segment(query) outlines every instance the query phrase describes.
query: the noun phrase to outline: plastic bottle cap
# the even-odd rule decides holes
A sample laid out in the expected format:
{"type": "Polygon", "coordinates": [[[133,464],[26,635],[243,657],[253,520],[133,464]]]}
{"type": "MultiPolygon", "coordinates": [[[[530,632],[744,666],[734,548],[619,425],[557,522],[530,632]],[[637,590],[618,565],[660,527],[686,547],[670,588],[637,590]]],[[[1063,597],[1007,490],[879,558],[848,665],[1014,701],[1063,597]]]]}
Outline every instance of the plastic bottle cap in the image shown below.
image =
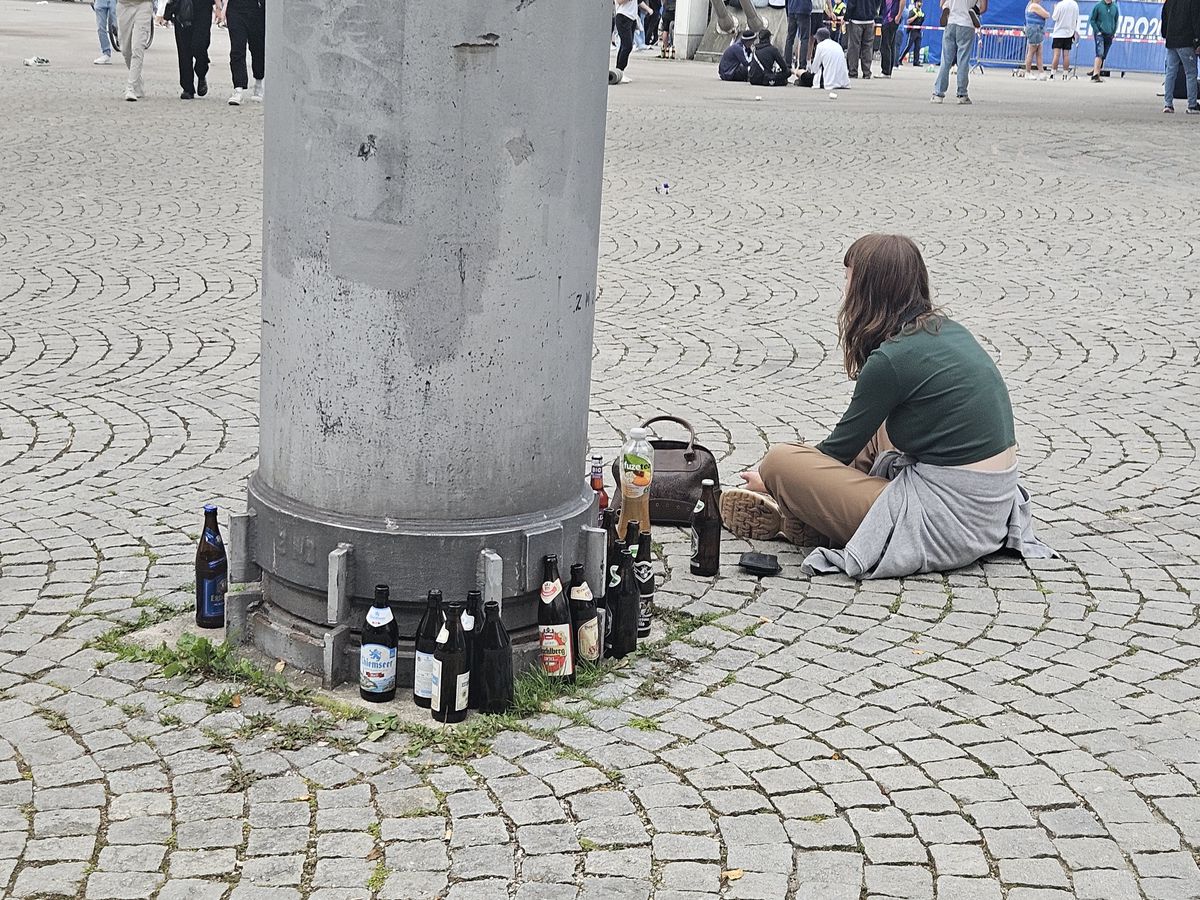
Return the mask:
{"type": "Polygon", "coordinates": [[[714,481],[711,479],[702,479],[702,487],[709,486],[714,486],[714,481]]]}
{"type": "Polygon", "coordinates": [[[634,440],[638,440],[645,439],[649,433],[648,429],[640,427],[636,427],[629,430],[629,437],[634,440]]]}

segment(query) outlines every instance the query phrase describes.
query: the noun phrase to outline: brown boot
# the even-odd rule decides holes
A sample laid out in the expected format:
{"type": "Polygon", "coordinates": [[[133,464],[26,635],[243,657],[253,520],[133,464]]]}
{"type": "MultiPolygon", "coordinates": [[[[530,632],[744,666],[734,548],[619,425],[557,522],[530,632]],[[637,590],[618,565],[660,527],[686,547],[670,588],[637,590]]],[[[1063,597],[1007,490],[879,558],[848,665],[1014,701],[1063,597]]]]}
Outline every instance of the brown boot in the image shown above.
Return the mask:
{"type": "Polygon", "coordinates": [[[723,526],[736,537],[754,540],[770,540],[779,536],[782,526],[782,517],[778,504],[768,495],[741,488],[728,488],[722,490],[719,505],[723,526]]]}

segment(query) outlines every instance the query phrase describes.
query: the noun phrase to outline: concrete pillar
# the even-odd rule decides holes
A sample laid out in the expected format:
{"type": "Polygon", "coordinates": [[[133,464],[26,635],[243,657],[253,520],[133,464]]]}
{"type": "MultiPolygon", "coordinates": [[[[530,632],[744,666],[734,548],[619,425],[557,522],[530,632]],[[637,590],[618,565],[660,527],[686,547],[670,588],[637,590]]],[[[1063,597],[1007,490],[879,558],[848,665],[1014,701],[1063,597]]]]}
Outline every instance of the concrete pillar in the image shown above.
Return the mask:
{"type": "Polygon", "coordinates": [[[693,57],[708,29],[710,12],[710,0],[678,0],[676,11],[675,38],[677,50],[689,59],[693,57]]]}
{"type": "MultiPolygon", "coordinates": [[[[609,0],[517,0],[503,4],[458,0],[432,3],[290,0],[268,5],[265,145],[260,454],[247,499],[256,516],[250,544],[276,628],[311,630],[308,659],[324,644],[330,557],[343,543],[353,547],[353,568],[336,576],[348,594],[350,626],[357,629],[374,584],[385,581],[402,604],[401,633],[410,633],[426,590],[439,588],[452,600],[476,586],[479,553],[489,547],[502,558],[504,598],[520,598],[538,589],[541,556],[558,552],[567,564],[579,554],[579,529],[595,520],[584,478],[611,8],[609,0]]],[[[505,622],[516,629],[532,624],[536,608],[529,602],[505,602],[505,622]]]]}

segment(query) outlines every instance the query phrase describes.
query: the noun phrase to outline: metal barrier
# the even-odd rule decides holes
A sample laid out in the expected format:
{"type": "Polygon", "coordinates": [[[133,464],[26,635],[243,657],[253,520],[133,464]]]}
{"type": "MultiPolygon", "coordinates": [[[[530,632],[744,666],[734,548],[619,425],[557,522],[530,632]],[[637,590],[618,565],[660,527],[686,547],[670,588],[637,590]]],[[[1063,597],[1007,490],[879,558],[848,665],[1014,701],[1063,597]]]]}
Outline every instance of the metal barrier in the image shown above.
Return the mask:
{"type": "MultiPolygon", "coordinates": [[[[970,62],[972,68],[984,72],[988,66],[1016,69],[1023,68],[1027,44],[1023,26],[1003,25],[985,25],[978,30],[970,62]]],[[[1082,34],[1072,48],[1069,59],[1070,77],[1078,77],[1092,68],[1094,57],[1094,40],[1092,34],[1082,34]]],[[[1113,52],[1120,45],[1150,45],[1165,46],[1161,38],[1118,37],[1113,41],[1113,52]]],[[[940,46],[944,29],[938,26],[922,26],[923,46],[940,46]]],[[[1106,62],[1106,67],[1120,72],[1122,76],[1127,72],[1161,73],[1161,63],[1151,67],[1138,67],[1129,65],[1109,66],[1106,62]]],[[[1051,56],[1051,36],[1048,30],[1042,48],[1042,66],[1048,69],[1051,56]]]]}

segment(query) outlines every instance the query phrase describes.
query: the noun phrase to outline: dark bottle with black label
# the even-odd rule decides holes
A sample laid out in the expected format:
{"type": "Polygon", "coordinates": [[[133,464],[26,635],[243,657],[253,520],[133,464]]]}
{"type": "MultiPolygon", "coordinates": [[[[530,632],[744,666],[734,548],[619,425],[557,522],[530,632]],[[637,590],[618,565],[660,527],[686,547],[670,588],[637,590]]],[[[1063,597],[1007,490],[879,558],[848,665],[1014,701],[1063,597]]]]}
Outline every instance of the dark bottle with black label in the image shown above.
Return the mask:
{"type": "Polygon", "coordinates": [[[640,641],[650,636],[652,609],[656,586],[655,578],[652,567],[652,557],[651,534],[644,533],[640,535],[635,560],[635,574],[639,589],[640,602],[637,633],[640,641]]]}
{"type": "Polygon", "coordinates": [[[204,507],[204,525],[198,545],[195,562],[196,603],[195,610],[195,620],[198,627],[209,629],[223,628],[225,621],[225,606],[228,566],[227,557],[217,520],[217,506],[209,504],[204,507]]]}
{"type": "Polygon", "coordinates": [[[431,682],[437,638],[442,629],[444,618],[442,607],[443,597],[441,591],[433,590],[428,593],[426,609],[419,623],[414,640],[414,676],[413,699],[416,705],[425,708],[430,708],[432,692],[431,682]]]}
{"type": "Polygon", "coordinates": [[[633,520],[628,523],[626,534],[621,538],[629,549],[632,554],[636,555],[639,540],[641,532],[640,522],[637,520],[633,520]]]}
{"type": "Polygon", "coordinates": [[[371,702],[386,702],[395,699],[398,637],[398,626],[391,609],[389,599],[389,589],[387,585],[376,585],[373,602],[366,615],[361,635],[360,658],[360,697],[371,702]]]}
{"type": "Polygon", "coordinates": [[[446,607],[445,622],[438,637],[431,680],[431,709],[433,718],[439,722],[456,723],[465,720],[468,711],[470,673],[466,638],[462,627],[463,602],[451,602],[446,607]]]}
{"type": "Polygon", "coordinates": [[[513,699],[513,659],[510,638],[501,621],[499,602],[490,599],[484,606],[483,619],[476,644],[477,648],[478,666],[472,672],[471,691],[478,694],[478,708],[481,712],[497,714],[504,713],[511,707],[513,699]]]}
{"type": "Polygon", "coordinates": [[[611,544],[611,553],[609,557],[609,578],[606,590],[604,607],[605,611],[603,626],[604,627],[603,642],[604,648],[602,653],[606,656],[611,656],[612,639],[616,610],[616,604],[621,582],[621,571],[620,562],[626,546],[625,541],[617,540],[611,544]]]}
{"type": "Polygon", "coordinates": [[[469,704],[470,708],[478,708],[478,685],[477,680],[474,676],[477,662],[479,630],[482,625],[482,595],[480,591],[474,590],[467,593],[466,605],[462,617],[464,632],[467,641],[468,655],[468,664],[472,674],[469,704]]]}
{"type": "Polygon", "coordinates": [[[721,536],[722,525],[715,493],[715,483],[710,479],[703,479],[701,496],[693,511],[691,519],[692,541],[692,551],[690,570],[692,574],[703,576],[715,576],[719,573],[721,536]]]}
{"type": "Polygon", "coordinates": [[[612,620],[610,639],[610,656],[621,659],[636,649],[637,639],[638,610],[640,603],[640,599],[632,555],[628,547],[622,546],[618,568],[619,578],[618,583],[609,597],[609,610],[612,620]]]}
{"type": "Polygon", "coordinates": [[[571,585],[569,591],[569,601],[572,623],[573,648],[577,662],[596,664],[601,660],[601,645],[600,622],[593,595],[584,577],[584,564],[576,564],[571,567],[571,585]]]}

